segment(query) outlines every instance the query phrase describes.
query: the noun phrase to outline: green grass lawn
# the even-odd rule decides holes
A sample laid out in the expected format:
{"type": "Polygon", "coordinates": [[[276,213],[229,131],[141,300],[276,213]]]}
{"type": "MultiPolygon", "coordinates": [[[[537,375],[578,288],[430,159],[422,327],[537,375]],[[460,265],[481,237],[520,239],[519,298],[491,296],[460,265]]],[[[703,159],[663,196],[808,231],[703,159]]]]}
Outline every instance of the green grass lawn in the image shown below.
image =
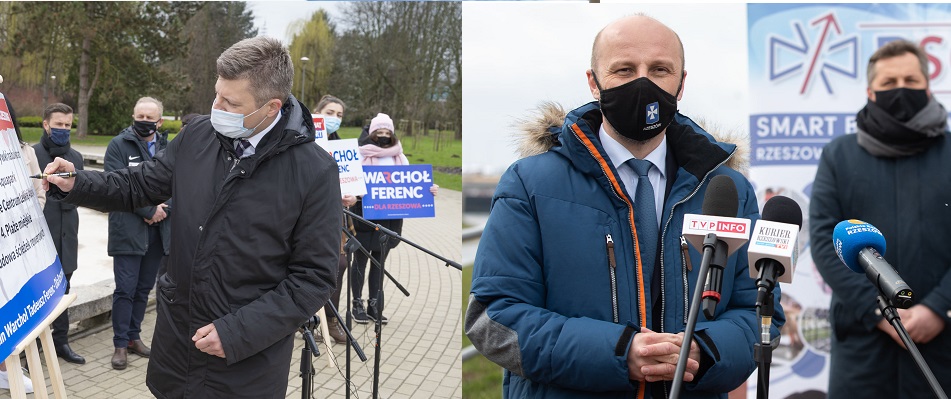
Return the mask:
{"type": "MultiPolygon", "coordinates": [[[[436,131],[431,131],[430,135],[425,137],[411,137],[401,138],[404,152],[411,164],[433,164],[435,183],[443,188],[461,191],[462,185],[461,169],[462,163],[461,154],[462,140],[453,140],[453,133],[447,131],[439,132],[440,148],[436,151],[436,131]]],[[[87,135],[85,139],[72,138],[73,144],[107,146],[114,136],[87,135]]],[[[42,128],[20,128],[26,142],[33,144],[38,143],[43,132],[42,128]]],[[[343,127],[339,132],[342,138],[358,138],[361,130],[357,127],[343,127]]],[[[169,140],[173,139],[176,134],[169,134],[169,140]]]]}
{"type": "MultiPolygon", "coordinates": [[[[502,368],[480,355],[463,363],[462,367],[463,383],[462,398],[501,398],[502,368]]],[[[473,268],[469,265],[463,268],[462,284],[463,302],[462,308],[463,318],[468,302],[473,268]]],[[[462,341],[462,348],[472,345],[463,332],[462,341]]]]}

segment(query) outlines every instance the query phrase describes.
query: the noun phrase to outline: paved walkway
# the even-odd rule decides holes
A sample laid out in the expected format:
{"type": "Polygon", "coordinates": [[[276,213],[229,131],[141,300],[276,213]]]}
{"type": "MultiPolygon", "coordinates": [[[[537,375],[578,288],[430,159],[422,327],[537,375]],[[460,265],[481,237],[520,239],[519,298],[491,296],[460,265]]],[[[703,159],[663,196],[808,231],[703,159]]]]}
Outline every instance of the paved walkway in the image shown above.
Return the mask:
{"type": "MultiPolygon", "coordinates": [[[[412,295],[406,298],[388,281],[384,283],[389,324],[383,327],[379,393],[382,398],[461,398],[461,361],[460,348],[461,326],[461,273],[403,242],[387,258],[387,269],[412,295]]],[[[144,384],[147,360],[130,353],[128,369],[121,371],[112,370],[110,360],[113,352],[111,326],[107,324],[71,337],[71,347],[86,358],[87,364],[80,366],[60,361],[69,398],[152,398],[144,384]]],[[[410,219],[404,223],[404,237],[444,257],[457,261],[461,260],[460,245],[462,200],[460,192],[441,190],[437,198],[437,217],[432,219],[410,219]]],[[[80,266],[73,278],[73,289],[79,294],[112,278],[111,259],[105,255],[106,231],[106,214],[83,209],[80,224],[80,266]]],[[[332,350],[338,361],[339,369],[328,366],[328,348],[320,347],[321,356],[315,359],[314,397],[345,397],[345,345],[333,345],[332,350]]],[[[369,358],[365,364],[353,356],[351,384],[354,398],[370,398],[372,390],[375,336],[371,325],[356,325],[353,333],[369,358]]],[[[287,398],[301,398],[300,357],[303,340],[297,339],[288,380],[287,398]]],[[[154,307],[150,307],[143,324],[143,340],[151,342],[155,316],[154,307]]],[[[0,390],[0,398],[10,398],[9,391],[0,390]]]]}

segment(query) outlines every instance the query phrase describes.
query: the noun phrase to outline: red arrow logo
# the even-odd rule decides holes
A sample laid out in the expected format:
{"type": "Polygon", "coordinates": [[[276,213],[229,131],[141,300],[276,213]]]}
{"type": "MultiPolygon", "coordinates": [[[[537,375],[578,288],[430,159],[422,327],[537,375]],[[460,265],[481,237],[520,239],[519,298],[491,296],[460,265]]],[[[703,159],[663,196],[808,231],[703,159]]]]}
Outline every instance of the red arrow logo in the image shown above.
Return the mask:
{"type": "Polygon", "coordinates": [[[841,34],[842,32],[833,12],[830,13],[811,22],[811,25],[815,26],[818,25],[824,21],[826,22],[809,66],[804,83],[799,94],[804,94],[808,85],[819,56],[821,53],[824,41],[829,31],[830,26],[834,26],[836,33],[841,34]]]}

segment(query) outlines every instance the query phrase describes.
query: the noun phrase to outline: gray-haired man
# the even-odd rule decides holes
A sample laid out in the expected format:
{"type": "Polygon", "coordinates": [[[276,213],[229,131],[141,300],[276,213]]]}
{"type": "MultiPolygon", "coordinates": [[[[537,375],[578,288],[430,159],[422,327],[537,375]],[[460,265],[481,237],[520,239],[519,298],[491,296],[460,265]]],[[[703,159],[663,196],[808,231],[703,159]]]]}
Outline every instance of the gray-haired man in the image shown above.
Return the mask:
{"type": "MultiPolygon", "coordinates": [[[[178,200],[170,216],[173,234],[167,270],[158,280],[158,312],[147,378],[149,389],[159,398],[206,397],[285,398],[295,329],[327,301],[335,285],[341,219],[339,181],[335,161],[314,143],[314,129],[308,110],[290,94],[294,70],[287,49],[274,39],[259,37],[238,42],[218,57],[216,93],[210,116],[197,117],[155,159],[130,168],[107,173],[83,172],[74,179],[49,178],[50,194],[77,204],[103,210],[127,210],[161,203],[174,194],[178,200]]],[[[73,164],[58,158],[45,171],[73,171],[73,164]]]]}

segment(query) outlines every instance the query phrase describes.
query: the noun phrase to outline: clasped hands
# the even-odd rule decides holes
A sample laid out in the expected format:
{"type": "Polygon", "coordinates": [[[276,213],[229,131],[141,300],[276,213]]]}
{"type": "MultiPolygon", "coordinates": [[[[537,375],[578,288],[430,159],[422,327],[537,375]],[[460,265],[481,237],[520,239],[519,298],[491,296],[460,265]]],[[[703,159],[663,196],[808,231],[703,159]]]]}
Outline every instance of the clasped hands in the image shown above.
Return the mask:
{"type": "MultiPolygon", "coordinates": [[[[936,336],[943,331],[945,324],[941,317],[934,312],[928,307],[922,304],[918,304],[906,309],[897,309],[898,315],[911,340],[917,344],[922,344],[930,342],[936,336]]],[[[887,319],[883,319],[875,326],[880,330],[884,332],[903,348],[906,347],[898,334],[887,319]]]]}
{"type": "MultiPolygon", "coordinates": [[[[674,334],[666,333],[657,333],[645,328],[641,328],[640,332],[634,335],[632,345],[627,357],[630,379],[642,382],[651,382],[673,380],[681,348],[683,344],[683,333],[674,334]]],[[[700,349],[696,342],[691,342],[686,369],[684,375],[684,382],[692,382],[699,369],[700,349]]]]}

